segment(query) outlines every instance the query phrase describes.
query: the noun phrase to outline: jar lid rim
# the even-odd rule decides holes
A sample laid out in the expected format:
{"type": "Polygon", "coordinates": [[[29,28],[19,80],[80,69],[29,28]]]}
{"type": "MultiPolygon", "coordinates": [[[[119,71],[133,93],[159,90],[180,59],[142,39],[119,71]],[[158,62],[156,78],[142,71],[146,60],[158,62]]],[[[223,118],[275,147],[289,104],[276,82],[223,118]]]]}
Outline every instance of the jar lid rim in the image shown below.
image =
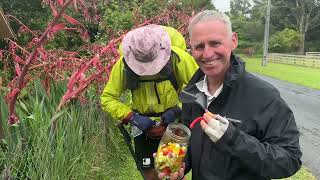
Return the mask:
{"type": "Polygon", "coordinates": [[[185,136],[180,136],[176,134],[171,131],[169,131],[171,135],[172,134],[175,138],[182,139],[188,138],[187,139],[190,137],[191,133],[190,129],[186,126],[180,123],[174,122],[172,124],[171,122],[168,126],[169,129],[177,127],[183,130],[187,135],[188,136],[183,137],[185,136]]]}

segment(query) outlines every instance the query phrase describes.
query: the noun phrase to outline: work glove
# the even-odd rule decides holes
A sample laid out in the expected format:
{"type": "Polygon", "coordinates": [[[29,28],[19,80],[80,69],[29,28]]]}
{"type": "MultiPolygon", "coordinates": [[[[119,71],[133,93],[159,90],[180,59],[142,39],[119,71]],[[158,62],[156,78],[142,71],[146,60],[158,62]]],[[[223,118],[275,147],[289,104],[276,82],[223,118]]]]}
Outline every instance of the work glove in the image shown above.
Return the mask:
{"type": "Polygon", "coordinates": [[[213,114],[209,112],[210,113],[206,112],[203,117],[206,120],[200,122],[201,126],[204,131],[214,143],[216,142],[223,136],[227,129],[229,124],[229,121],[224,117],[219,116],[221,115],[213,115],[213,114]]]}
{"type": "Polygon", "coordinates": [[[163,124],[167,125],[173,122],[175,122],[175,121],[179,116],[180,118],[181,111],[180,107],[176,107],[178,106],[171,108],[167,110],[162,114],[161,119],[163,124]]]}
{"type": "Polygon", "coordinates": [[[134,113],[131,117],[129,122],[133,125],[137,127],[141,130],[143,131],[151,127],[157,123],[149,118],[150,117],[145,116],[141,116],[137,113],[134,113]]]}

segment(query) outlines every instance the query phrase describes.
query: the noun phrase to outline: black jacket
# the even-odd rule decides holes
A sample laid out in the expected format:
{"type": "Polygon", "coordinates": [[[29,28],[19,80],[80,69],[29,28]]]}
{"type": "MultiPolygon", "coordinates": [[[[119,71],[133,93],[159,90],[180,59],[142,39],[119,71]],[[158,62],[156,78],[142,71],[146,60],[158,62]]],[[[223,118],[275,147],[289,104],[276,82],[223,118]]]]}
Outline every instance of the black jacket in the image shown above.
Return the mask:
{"type": "MultiPolygon", "coordinates": [[[[279,92],[270,84],[245,71],[245,63],[239,58],[232,54],[230,68],[226,76],[222,92],[210,105],[208,110],[214,113],[231,118],[242,120],[242,124],[230,122],[226,132],[219,141],[213,143],[201,128],[199,122],[191,131],[191,135],[188,152],[186,158],[186,173],[192,168],[192,178],[195,180],[255,180],[287,177],[292,175],[300,169],[301,165],[300,159],[302,155],[299,145],[299,134],[292,111],[280,96],[279,92]]],[[[183,103],[182,121],[188,126],[196,118],[203,115],[204,111],[201,106],[195,103],[183,103]]],[[[199,92],[195,84],[203,79],[204,75],[199,69],[193,77],[185,89],[186,91],[194,94],[199,92]]]]}

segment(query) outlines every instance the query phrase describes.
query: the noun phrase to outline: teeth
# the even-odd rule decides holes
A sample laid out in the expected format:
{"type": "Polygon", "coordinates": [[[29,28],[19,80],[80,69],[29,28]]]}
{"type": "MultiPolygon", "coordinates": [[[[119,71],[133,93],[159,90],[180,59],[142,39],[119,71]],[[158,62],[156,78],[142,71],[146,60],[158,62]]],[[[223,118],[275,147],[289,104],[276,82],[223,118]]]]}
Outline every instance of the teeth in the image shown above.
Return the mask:
{"type": "Polygon", "coordinates": [[[213,61],[204,61],[203,63],[206,65],[211,65],[215,62],[213,61]]]}

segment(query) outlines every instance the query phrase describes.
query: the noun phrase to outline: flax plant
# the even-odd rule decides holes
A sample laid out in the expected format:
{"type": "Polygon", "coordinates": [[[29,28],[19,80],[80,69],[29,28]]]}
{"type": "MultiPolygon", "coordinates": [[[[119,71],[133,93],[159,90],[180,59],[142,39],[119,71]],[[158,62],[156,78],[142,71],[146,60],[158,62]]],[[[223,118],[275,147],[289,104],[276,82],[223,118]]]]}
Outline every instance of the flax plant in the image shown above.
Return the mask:
{"type": "Polygon", "coordinates": [[[50,94],[48,95],[39,82],[35,82],[29,93],[22,97],[17,102],[17,114],[21,120],[20,125],[8,126],[6,122],[8,113],[8,110],[2,97],[0,95],[0,115],[3,127],[4,136],[1,140],[0,161],[0,179],[140,179],[139,174],[136,168],[133,160],[119,132],[116,128],[116,122],[101,112],[98,99],[99,98],[94,89],[88,89],[85,95],[87,99],[84,103],[77,100],[73,100],[59,112],[55,110],[66,87],[66,83],[58,83],[51,86],[50,94]],[[51,126],[53,121],[56,121],[56,128],[52,131],[51,126]]]}

